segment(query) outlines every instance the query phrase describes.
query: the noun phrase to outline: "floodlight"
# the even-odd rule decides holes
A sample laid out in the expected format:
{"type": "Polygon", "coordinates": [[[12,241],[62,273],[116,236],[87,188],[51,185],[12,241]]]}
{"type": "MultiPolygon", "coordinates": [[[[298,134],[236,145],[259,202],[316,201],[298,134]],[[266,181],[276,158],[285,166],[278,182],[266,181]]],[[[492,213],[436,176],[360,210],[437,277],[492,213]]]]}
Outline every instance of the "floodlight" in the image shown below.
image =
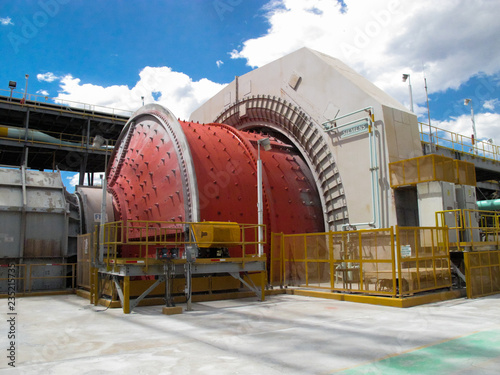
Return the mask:
{"type": "Polygon", "coordinates": [[[94,137],[94,141],[92,145],[93,148],[100,148],[104,144],[106,140],[100,135],[98,135],[94,137]]]}
{"type": "Polygon", "coordinates": [[[259,145],[261,145],[265,151],[269,151],[271,149],[271,145],[270,140],[269,138],[265,138],[258,140],[259,145]]]}

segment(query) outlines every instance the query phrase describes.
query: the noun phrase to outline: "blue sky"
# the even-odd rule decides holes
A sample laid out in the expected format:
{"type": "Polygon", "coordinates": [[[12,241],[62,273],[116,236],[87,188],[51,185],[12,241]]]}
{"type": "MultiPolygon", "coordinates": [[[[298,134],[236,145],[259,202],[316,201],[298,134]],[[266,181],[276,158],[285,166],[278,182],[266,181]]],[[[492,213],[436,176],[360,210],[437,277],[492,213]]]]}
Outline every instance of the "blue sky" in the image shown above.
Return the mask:
{"type": "Polygon", "coordinates": [[[18,1],[2,1],[0,18],[11,21],[1,27],[2,79],[14,79],[24,83],[24,74],[30,73],[29,92],[33,93],[41,89],[46,90],[53,96],[57,96],[59,83],[39,82],[33,79],[37,74],[50,72],[59,77],[70,74],[83,82],[101,86],[124,85],[133,86],[138,82],[140,72],[145,66],[158,67],[168,66],[174,71],[183,72],[196,81],[206,77],[215,82],[228,83],[237,75],[250,70],[244,59],[234,60],[222,70],[217,67],[216,61],[228,62],[230,50],[238,48],[245,40],[265,32],[267,24],[262,7],[265,1],[221,1],[222,7],[215,2],[198,0],[190,1],[70,1],[64,0],[18,1]]]}
{"type": "Polygon", "coordinates": [[[188,118],[190,113],[234,78],[297,49],[306,46],[340,59],[409,107],[408,85],[400,80],[403,72],[411,75],[415,110],[421,121],[427,122],[423,69],[428,83],[432,125],[471,135],[470,107],[463,106],[463,98],[471,98],[476,116],[478,138],[485,140],[491,138],[500,145],[500,24],[497,19],[500,12],[500,2],[487,0],[466,1],[462,0],[347,0],[340,2],[332,0],[254,0],[126,1],[64,0],[0,1],[0,89],[8,90],[8,80],[17,80],[20,93],[24,90],[25,74],[29,74],[28,93],[135,111],[141,104],[141,96],[145,96],[145,103],[156,101],[172,110],[179,117],[188,118]]]}

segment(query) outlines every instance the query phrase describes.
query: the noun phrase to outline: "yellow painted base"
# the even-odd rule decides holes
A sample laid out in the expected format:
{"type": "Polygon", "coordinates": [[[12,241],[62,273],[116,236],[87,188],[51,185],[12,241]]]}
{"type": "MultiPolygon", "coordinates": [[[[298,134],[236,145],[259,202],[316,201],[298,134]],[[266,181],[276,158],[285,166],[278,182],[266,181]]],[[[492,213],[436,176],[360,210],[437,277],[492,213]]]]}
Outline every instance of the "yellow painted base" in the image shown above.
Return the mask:
{"type": "Polygon", "coordinates": [[[182,307],[178,306],[174,306],[176,307],[163,307],[162,312],[162,314],[169,315],[182,314],[183,310],[182,307]]]}
{"type": "Polygon", "coordinates": [[[352,302],[363,303],[386,306],[404,308],[426,304],[458,298],[465,297],[465,291],[463,290],[437,292],[435,293],[428,293],[421,295],[402,298],[382,297],[376,296],[337,293],[317,291],[302,289],[286,289],[287,294],[329,299],[352,302]]]}
{"type": "MultiPolygon", "coordinates": [[[[75,294],[75,290],[73,289],[66,289],[68,290],[52,291],[42,291],[26,292],[22,292],[16,293],[15,297],[30,297],[43,296],[47,296],[64,295],[75,294]]],[[[10,296],[7,294],[0,294],[0,299],[8,298],[10,296]]]]}
{"type": "MultiPolygon", "coordinates": [[[[109,308],[121,308],[121,305],[119,300],[114,300],[112,301],[108,299],[104,298],[100,298],[97,305],[100,305],[109,308]]],[[[89,291],[81,289],[76,290],[76,295],[83,298],[87,299],[90,301],[91,296],[89,291]]]]}
{"type": "MultiPolygon", "coordinates": [[[[255,297],[255,293],[250,291],[245,291],[241,292],[233,292],[192,295],[192,302],[204,302],[222,300],[246,298],[255,297]]],[[[160,297],[146,298],[139,302],[138,306],[156,306],[165,304],[164,298],[160,297]]],[[[111,308],[121,308],[120,300],[112,300],[101,298],[98,303],[100,305],[111,308]]],[[[273,290],[265,290],[265,296],[273,295],[286,294],[286,289],[275,289],[273,290]]],[[[81,297],[90,300],[90,292],[88,291],[78,289],[76,294],[81,297]]],[[[175,296],[173,299],[174,303],[185,303],[186,299],[185,296],[175,296]]]]}
{"type": "Polygon", "coordinates": [[[83,289],[77,289],[76,291],[76,295],[86,299],[89,299],[90,301],[90,291],[83,289]]]}

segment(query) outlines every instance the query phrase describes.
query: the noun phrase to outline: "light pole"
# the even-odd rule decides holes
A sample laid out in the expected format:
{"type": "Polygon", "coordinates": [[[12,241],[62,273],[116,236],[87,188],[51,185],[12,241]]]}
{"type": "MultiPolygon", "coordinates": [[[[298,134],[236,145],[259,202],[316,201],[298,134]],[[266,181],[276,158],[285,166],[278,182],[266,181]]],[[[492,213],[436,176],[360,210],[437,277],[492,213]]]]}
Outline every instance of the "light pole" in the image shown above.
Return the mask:
{"type": "Polygon", "coordinates": [[[9,81],[9,85],[10,93],[9,101],[13,100],[12,99],[13,90],[16,88],[17,84],[17,82],[13,81],[9,81]]]}
{"type": "Polygon", "coordinates": [[[402,77],[402,81],[405,82],[408,80],[409,93],[410,101],[410,107],[412,112],[414,112],[413,102],[412,89],[411,83],[410,74],[403,74],[402,77]]]}
{"type": "Polygon", "coordinates": [[[258,200],[257,204],[258,214],[258,243],[258,255],[259,257],[263,256],[264,252],[263,241],[263,186],[262,177],[262,161],[260,157],[260,148],[261,144],[265,151],[269,151],[271,148],[270,140],[266,137],[258,140],[257,143],[258,147],[257,170],[257,184],[258,200]]]}
{"type": "Polygon", "coordinates": [[[475,146],[475,144],[477,140],[476,128],[475,124],[473,107],[472,103],[472,99],[467,98],[465,99],[464,100],[464,105],[466,106],[470,104],[471,110],[471,117],[473,134],[472,137],[472,145],[475,153],[477,154],[477,150],[475,146]]]}
{"type": "Polygon", "coordinates": [[[428,114],[429,134],[429,141],[430,153],[434,152],[433,151],[432,131],[431,126],[430,110],[429,105],[428,91],[426,78],[424,75],[425,90],[426,94],[427,108],[428,114]]]}
{"type": "Polygon", "coordinates": [[[25,86],[25,90],[24,95],[22,100],[22,104],[24,104],[26,100],[27,96],[28,80],[29,76],[27,73],[25,76],[26,81],[25,86]]]}
{"type": "Polygon", "coordinates": [[[106,222],[106,198],[107,182],[106,178],[107,166],[107,155],[109,143],[109,140],[99,135],[97,135],[94,139],[92,147],[97,149],[102,147],[105,143],[105,163],[104,174],[102,178],[102,191],[101,214],[100,224],[99,249],[99,263],[103,263],[104,251],[104,242],[105,238],[104,231],[104,226],[106,222]]]}

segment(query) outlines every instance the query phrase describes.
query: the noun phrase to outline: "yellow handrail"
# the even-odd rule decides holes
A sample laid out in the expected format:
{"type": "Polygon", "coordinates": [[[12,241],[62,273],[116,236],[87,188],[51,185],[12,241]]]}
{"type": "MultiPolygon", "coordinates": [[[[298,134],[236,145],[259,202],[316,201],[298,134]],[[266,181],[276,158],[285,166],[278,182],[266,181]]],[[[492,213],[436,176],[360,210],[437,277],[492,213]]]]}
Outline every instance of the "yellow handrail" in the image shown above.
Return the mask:
{"type": "Polygon", "coordinates": [[[437,181],[445,181],[460,184],[475,186],[476,182],[475,168],[473,163],[460,160],[455,160],[451,158],[435,154],[428,155],[412,158],[389,163],[390,179],[390,186],[393,188],[404,186],[413,185],[424,182],[437,181]]]}
{"type": "MultiPolygon", "coordinates": [[[[198,223],[188,222],[130,220],[125,223],[121,221],[109,222],[104,225],[104,245],[107,249],[105,256],[109,268],[111,263],[118,263],[118,246],[138,246],[139,255],[136,259],[144,261],[146,267],[148,267],[154,254],[150,254],[151,247],[178,247],[183,248],[187,246],[208,247],[214,246],[219,247],[241,247],[242,257],[255,257],[257,253],[257,245],[266,243],[257,241],[259,224],[248,224],[216,222],[202,222],[198,223]],[[205,228],[210,229],[218,226],[236,228],[239,232],[239,237],[235,239],[234,236],[226,239],[219,237],[208,240],[197,238],[194,234],[197,230],[205,228]],[[253,245],[255,249],[253,253],[248,254],[247,247],[253,245]]],[[[262,225],[264,229],[264,238],[266,238],[266,226],[262,225]]]]}
{"type": "MultiPolygon", "coordinates": [[[[16,273],[23,273],[15,277],[9,278],[0,278],[0,281],[11,280],[22,281],[22,291],[17,290],[16,292],[20,294],[33,293],[33,280],[45,280],[49,279],[54,280],[61,279],[65,280],[70,279],[71,281],[71,289],[76,289],[76,269],[77,263],[35,263],[33,264],[14,264],[15,267],[23,270],[23,272],[19,271],[16,273]],[[38,276],[33,276],[33,270],[40,267],[63,267],[64,272],[60,275],[38,276]],[[71,267],[71,274],[67,275],[65,271],[66,267],[71,267]]],[[[67,289],[65,287],[59,288],[56,290],[67,289]]]]}
{"type": "Polygon", "coordinates": [[[440,227],[448,227],[449,238],[450,246],[457,250],[464,250],[466,246],[472,249],[487,246],[500,246],[500,212],[494,211],[489,211],[466,209],[455,209],[455,210],[436,211],[436,225],[440,227]]]}
{"type": "Polygon", "coordinates": [[[471,137],[467,136],[444,129],[423,123],[419,123],[421,141],[428,143],[430,137],[432,144],[438,147],[460,152],[469,155],[482,157],[491,160],[500,161],[500,146],[493,144],[493,143],[475,140],[471,137]]]}

